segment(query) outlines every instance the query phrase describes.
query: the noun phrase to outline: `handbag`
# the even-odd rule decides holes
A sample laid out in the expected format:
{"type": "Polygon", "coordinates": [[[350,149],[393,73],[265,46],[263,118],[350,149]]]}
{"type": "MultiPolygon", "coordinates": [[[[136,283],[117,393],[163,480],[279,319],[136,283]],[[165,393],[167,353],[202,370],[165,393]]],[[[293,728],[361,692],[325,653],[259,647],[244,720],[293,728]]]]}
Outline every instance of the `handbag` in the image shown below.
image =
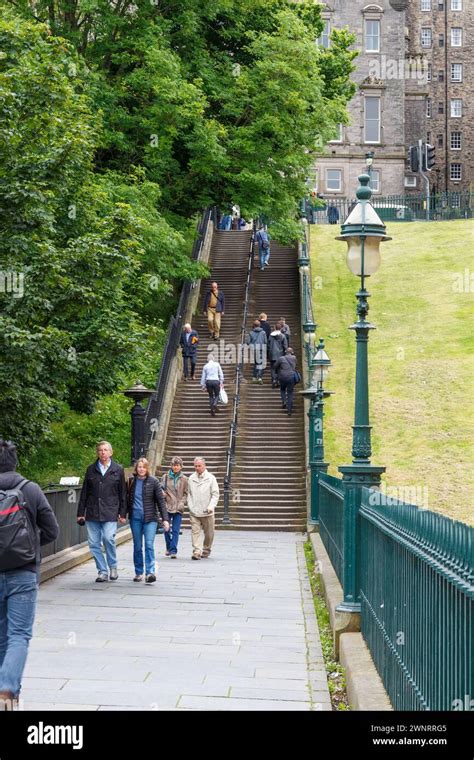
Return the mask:
{"type": "Polygon", "coordinates": [[[225,405],[228,403],[228,396],[224,388],[221,388],[218,400],[218,403],[221,403],[225,405]]]}
{"type": "Polygon", "coordinates": [[[300,373],[296,370],[294,372],[294,380],[295,384],[297,384],[301,382],[301,377],[300,373]]]}

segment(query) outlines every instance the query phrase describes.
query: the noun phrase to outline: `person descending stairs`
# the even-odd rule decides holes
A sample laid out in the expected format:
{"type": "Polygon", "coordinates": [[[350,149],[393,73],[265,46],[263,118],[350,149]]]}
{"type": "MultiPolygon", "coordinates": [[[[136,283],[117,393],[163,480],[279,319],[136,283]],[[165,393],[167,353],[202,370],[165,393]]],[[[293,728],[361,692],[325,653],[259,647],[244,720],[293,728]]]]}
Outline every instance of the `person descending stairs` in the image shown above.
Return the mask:
{"type": "Polygon", "coordinates": [[[209,471],[216,476],[221,493],[220,502],[216,511],[216,526],[219,526],[223,510],[223,483],[226,466],[226,456],[232,412],[237,346],[240,340],[240,333],[243,316],[243,295],[251,236],[251,231],[219,231],[214,231],[210,259],[211,277],[202,280],[198,310],[192,321],[192,326],[200,335],[194,381],[184,382],[184,378],[178,385],[173,403],[161,469],[165,473],[172,456],[180,456],[184,461],[184,472],[189,475],[193,470],[193,460],[195,456],[204,456],[209,471]],[[218,404],[216,417],[209,416],[209,395],[201,389],[200,382],[202,370],[211,352],[223,369],[225,386],[229,399],[227,406],[218,404]],[[222,319],[219,339],[210,339],[208,321],[203,310],[204,298],[214,281],[225,295],[225,312],[222,319]]]}

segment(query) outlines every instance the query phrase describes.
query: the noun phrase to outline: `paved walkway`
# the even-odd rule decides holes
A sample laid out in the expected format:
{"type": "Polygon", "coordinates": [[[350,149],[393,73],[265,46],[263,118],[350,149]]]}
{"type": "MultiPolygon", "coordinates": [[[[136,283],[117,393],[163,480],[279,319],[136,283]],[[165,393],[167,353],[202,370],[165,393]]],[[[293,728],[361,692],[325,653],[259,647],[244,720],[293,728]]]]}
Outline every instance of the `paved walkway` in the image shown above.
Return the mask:
{"type": "Polygon", "coordinates": [[[133,583],[132,546],[130,541],[118,548],[119,580],[105,584],[95,584],[96,570],[90,561],[41,585],[35,630],[23,683],[24,710],[60,710],[331,710],[320,643],[303,550],[302,534],[258,532],[218,532],[212,558],[192,563],[189,531],[182,534],[178,560],[164,558],[164,538],[157,536],[158,582],[152,586],[133,583]]]}

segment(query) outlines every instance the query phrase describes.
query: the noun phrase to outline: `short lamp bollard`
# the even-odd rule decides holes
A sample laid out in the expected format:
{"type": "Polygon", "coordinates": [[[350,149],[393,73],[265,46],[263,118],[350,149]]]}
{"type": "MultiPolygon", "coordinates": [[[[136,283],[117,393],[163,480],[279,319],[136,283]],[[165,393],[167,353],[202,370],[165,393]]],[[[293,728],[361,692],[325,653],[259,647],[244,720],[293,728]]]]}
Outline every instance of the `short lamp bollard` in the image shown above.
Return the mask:
{"type": "Polygon", "coordinates": [[[146,409],[142,406],[141,401],[150,398],[154,391],[146,388],[140,381],[137,381],[134,386],[122,392],[126,397],[130,398],[135,402],[130,412],[131,418],[131,464],[134,465],[140,457],[144,456],[146,452],[146,442],[145,427],[146,409]]]}
{"type": "Polygon", "coordinates": [[[324,390],[323,384],[326,379],[331,362],[324,348],[324,342],[321,338],[310,363],[311,383],[309,388],[301,392],[301,396],[310,400],[310,406],[308,411],[309,425],[309,457],[310,479],[310,501],[311,507],[310,524],[319,526],[319,472],[327,473],[329,464],[324,461],[324,399],[333,394],[324,390]]]}

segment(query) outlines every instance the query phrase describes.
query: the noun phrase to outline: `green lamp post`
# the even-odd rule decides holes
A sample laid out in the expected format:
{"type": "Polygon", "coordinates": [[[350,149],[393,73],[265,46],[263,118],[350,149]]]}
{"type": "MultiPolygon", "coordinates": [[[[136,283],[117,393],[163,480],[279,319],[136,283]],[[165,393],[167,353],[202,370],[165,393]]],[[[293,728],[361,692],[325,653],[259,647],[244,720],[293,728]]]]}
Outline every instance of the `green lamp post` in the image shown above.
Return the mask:
{"type": "Polygon", "coordinates": [[[308,412],[309,424],[309,453],[311,510],[310,523],[314,525],[319,525],[319,489],[318,480],[320,471],[326,473],[329,465],[324,460],[324,440],[323,433],[324,399],[333,394],[324,390],[323,386],[327,376],[331,362],[324,348],[324,342],[321,338],[315,353],[310,362],[311,380],[311,387],[301,392],[302,397],[310,399],[310,407],[308,412]]]}
{"type": "Polygon", "coordinates": [[[372,192],[369,186],[370,177],[367,173],[359,176],[360,185],[356,194],[358,201],[341,228],[341,236],[335,239],[346,241],[348,245],[347,260],[350,271],[361,279],[357,299],[357,322],[350,327],[356,334],[356,365],[355,410],[352,450],[352,464],[338,467],[343,476],[344,498],[344,599],[338,610],[348,612],[360,612],[360,519],[359,512],[362,487],[379,487],[385,467],[372,465],[371,428],[369,420],[368,349],[369,331],[375,328],[367,319],[369,309],[368,300],[370,294],[366,288],[366,278],[376,273],[380,265],[380,242],[392,239],[386,235],[386,228],[370,202],[372,192]]]}

